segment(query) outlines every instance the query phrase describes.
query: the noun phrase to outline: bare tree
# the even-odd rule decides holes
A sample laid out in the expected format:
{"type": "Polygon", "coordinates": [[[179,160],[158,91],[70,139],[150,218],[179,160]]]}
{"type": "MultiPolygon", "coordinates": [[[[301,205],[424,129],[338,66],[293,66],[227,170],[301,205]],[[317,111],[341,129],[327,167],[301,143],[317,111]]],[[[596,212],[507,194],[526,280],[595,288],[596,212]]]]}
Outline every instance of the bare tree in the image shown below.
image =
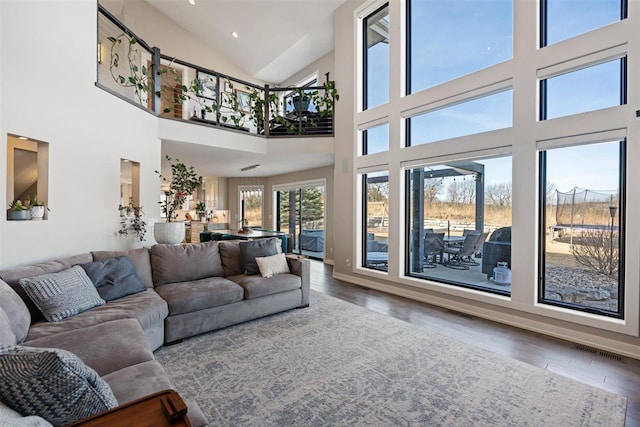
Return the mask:
{"type": "Polygon", "coordinates": [[[425,179],[424,188],[424,199],[426,203],[431,204],[437,201],[437,197],[441,190],[443,185],[443,178],[431,178],[425,179]]]}
{"type": "Polygon", "coordinates": [[[505,183],[498,183],[489,185],[486,190],[485,195],[487,203],[488,204],[499,207],[507,207],[512,205],[512,185],[510,181],[505,183]]]}
{"type": "Polygon", "coordinates": [[[571,250],[577,262],[597,272],[610,276],[614,276],[618,274],[619,258],[619,251],[617,235],[610,230],[585,231],[579,238],[574,238],[571,250]]]}
{"type": "Polygon", "coordinates": [[[447,201],[454,204],[469,204],[474,203],[475,199],[475,182],[472,180],[454,180],[447,188],[447,201]]]}

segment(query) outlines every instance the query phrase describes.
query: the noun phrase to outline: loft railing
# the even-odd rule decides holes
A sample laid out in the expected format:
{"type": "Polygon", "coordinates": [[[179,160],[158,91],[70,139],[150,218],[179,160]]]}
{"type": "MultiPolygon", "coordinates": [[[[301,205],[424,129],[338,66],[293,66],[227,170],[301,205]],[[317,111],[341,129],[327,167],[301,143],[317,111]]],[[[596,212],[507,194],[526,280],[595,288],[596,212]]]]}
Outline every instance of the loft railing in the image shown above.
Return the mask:
{"type": "Polygon", "coordinates": [[[334,104],[338,97],[334,82],[326,74],[326,82],[321,86],[278,88],[258,85],[162,54],[159,48],[150,46],[137,36],[102,6],[98,4],[98,41],[97,86],[158,116],[237,131],[266,137],[313,136],[333,136],[334,104]]]}

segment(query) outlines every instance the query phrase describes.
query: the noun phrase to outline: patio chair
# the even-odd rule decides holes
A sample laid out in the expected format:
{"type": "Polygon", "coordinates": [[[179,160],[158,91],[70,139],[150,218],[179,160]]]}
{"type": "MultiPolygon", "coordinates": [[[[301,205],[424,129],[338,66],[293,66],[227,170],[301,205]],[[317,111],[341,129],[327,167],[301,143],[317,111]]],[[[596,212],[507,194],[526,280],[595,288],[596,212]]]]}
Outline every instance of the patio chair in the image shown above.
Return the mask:
{"type": "Polygon", "coordinates": [[[424,255],[425,261],[424,268],[436,268],[437,257],[439,257],[441,263],[443,262],[444,240],[444,233],[426,233],[424,240],[424,255]]]}
{"type": "Polygon", "coordinates": [[[469,266],[463,264],[463,260],[471,257],[474,253],[474,249],[477,241],[481,235],[469,233],[464,240],[462,246],[458,247],[454,246],[445,247],[444,252],[448,254],[448,257],[446,266],[450,268],[468,270],[469,266]]]}
{"type": "Polygon", "coordinates": [[[475,258],[473,257],[480,258],[483,249],[483,245],[486,240],[489,233],[484,231],[483,233],[479,234],[476,242],[474,246],[472,256],[463,257],[461,260],[462,263],[466,265],[471,265],[476,266],[481,265],[473,259],[475,258]]]}

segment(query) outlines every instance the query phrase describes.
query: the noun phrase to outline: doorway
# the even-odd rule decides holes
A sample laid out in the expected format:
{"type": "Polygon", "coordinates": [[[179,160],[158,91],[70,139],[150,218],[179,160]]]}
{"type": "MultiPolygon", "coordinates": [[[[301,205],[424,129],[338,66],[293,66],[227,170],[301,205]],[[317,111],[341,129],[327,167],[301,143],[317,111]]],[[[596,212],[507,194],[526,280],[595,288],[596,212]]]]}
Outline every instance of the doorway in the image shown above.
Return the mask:
{"type": "Polygon", "coordinates": [[[301,185],[282,186],[275,190],[277,231],[288,233],[291,237],[291,249],[293,253],[304,255],[314,259],[322,260],[324,256],[325,214],[325,184],[320,182],[301,185]]]}

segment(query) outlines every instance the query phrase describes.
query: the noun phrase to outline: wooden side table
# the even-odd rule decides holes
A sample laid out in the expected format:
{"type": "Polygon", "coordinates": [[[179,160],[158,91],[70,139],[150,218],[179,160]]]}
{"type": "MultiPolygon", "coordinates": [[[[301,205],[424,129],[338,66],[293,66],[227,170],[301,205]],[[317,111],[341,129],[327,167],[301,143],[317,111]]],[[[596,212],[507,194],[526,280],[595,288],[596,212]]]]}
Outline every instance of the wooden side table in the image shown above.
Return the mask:
{"type": "Polygon", "coordinates": [[[140,427],[145,426],[162,427],[166,426],[177,427],[192,427],[187,414],[187,406],[175,390],[164,390],[127,403],[112,409],[78,421],[67,427],[140,427]]]}

